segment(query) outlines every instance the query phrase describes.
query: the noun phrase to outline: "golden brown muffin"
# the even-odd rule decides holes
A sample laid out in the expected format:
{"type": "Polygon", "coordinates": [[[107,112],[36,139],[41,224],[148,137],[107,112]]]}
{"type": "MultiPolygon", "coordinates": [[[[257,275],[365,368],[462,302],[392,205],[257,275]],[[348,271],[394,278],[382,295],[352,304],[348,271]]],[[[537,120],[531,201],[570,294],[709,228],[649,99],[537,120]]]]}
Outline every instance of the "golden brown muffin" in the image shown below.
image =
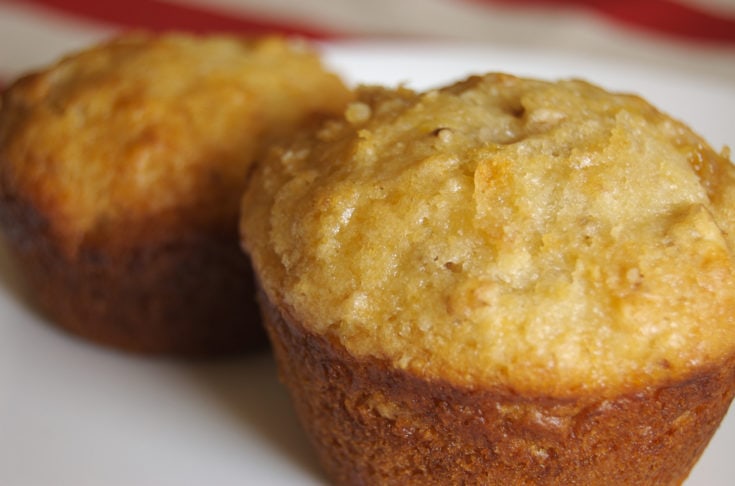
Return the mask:
{"type": "Polygon", "coordinates": [[[364,87],[341,119],[330,120],[271,153],[255,170],[243,201],[242,237],[261,288],[262,305],[282,376],[326,470],[337,484],[560,484],[678,484],[685,479],[726,412],[735,392],[735,173],[724,153],[719,155],[691,130],[634,96],[610,93],[580,80],[550,82],[493,73],[425,93],[364,87]]]}
{"type": "Polygon", "coordinates": [[[51,318],[64,328],[98,342],[133,351],[182,355],[209,355],[241,351],[264,344],[248,262],[239,247],[237,232],[239,205],[246,174],[257,151],[273,136],[293,130],[314,112],[341,112],[350,95],[338,77],[324,69],[315,53],[304,45],[273,38],[250,40],[223,36],[129,34],[67,57],[52,66],[17,80],[3,95],[0,116],[0,223],[34,295],[51,318]]]}

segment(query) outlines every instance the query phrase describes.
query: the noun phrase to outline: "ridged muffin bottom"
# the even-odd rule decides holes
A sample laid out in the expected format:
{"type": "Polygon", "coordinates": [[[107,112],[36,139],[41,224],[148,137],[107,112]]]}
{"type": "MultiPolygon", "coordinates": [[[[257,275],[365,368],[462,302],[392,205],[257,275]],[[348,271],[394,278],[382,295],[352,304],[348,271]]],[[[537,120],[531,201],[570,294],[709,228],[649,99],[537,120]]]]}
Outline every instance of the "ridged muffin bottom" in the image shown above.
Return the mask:
{"type": "MultiPolygon", "coordinates": [[[[9,251],[15,258],[18,269],[23,271],[31,301],[39,306],[52,323],[74,334],[109,347],[142,354],[187,357],[223,356],[266,347],[267,341],[255,300],[255,291],[249,260],[240,250],[232,232],[178,232],[162,236],[156,221],[120,228],[121,240],[132,234],[137,235],[124,245],[84,243],[75,255],[64,251],[60,241],[49,234],[40,214],[25,204],[5,201],[5,211],[16,212],[21,216],[13,219],[23,223],[10,226],[6,236],[9,251]]],[[[0,210],[0,216],[9,216],[0,210]]]]}
{"type": "Polygon", "coordinates": [[[447,382],[430,381],[395,368],[383,360],[352,357],[339,343],[310,331],[261,296],[261,305],[282,380],[289,390],[295,409],[331,481],[340,485],[559,484],[673,485],[683,483],[728,410],[735,388],[735,356],[723,365],[705,368],[686,379],[607,399],[593,396],[563,398],[522,394],[501,388],[466,389],[447,382]]]}

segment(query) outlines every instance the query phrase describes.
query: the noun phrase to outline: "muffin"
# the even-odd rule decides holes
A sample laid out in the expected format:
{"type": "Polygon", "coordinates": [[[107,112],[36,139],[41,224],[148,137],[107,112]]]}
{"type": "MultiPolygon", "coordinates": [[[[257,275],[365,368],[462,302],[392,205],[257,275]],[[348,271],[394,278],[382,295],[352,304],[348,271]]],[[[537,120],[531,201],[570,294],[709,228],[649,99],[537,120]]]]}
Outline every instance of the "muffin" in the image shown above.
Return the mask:
{"type": "Polygon", "coordinates": [[[0,226],[28,284],[29,294],[56,324],[76,334],[116,348],[144,353],[188,356],[236,353],[267,344],[255,301],[250,265],[239,246],[238,217],[245,176],[257,151],[273,137],[294,130],[315,112],[341,113],[350,94],[339,78],[323,67],[316,53],[303,44],[276,38],[248,39],[225,36],[130,33],[66,57],[55,64],[20,78],[3,92],[0,116],[0,226]]]}
{"type": "Polygon", "coordinates": [[[252,257],[264,316],[283,381],[327,473],[336,484],[446,485],[451,484],[679,484],[685,479],[727,411],[735,388],[735,173],[724,152],[719,155],[685,125],[660,112],[637,96],[611,93],[580,80],[543,81],[489,73],[421,94],[405,89],[361,88],[343,115],[314,126],[290,142],[273,148],[254,170],[243,199],[242,244],[252,257]]]}

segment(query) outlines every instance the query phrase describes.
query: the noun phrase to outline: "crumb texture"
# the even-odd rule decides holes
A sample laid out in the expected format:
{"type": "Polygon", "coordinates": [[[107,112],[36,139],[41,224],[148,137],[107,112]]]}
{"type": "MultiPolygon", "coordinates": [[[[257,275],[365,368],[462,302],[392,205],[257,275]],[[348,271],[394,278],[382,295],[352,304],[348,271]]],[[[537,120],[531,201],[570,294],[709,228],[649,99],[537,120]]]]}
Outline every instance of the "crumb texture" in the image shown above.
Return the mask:
{"type": "Polygon", "coordinates": [[[243,203],[252,210],[242,219],[243,238],[269,299],[312,331],[336,340],[355,356],[385,358],[397,368],[471,387],[493,382],[518,390],[559,395],[629,389],[678,378],[707,363],[723,362],[735,351],[735,279],[732,250],[735,238],[735,173],[725,154],[716,152],[686,126],[660,112],[635,95],[614,94],[579,80],[548,82],[491,73],[426,93],[363,87],[343,118],[328,122],[291,144],[274,150],[255,173],[243,203]]]}
{"type": "Polygon", "coordinates": [[[277,38],[246,39],[234,36],[130,33],[72,54],[10,84],[0,98],[0,225],[33,299],[53,322],[79,336],[120,349],[144,353],[183,356],[212,356],[237,353],[266,345],[254,296],[254,284],[250,263],[240,248],[237,225],[246,176],[258,151],[277,135],[296,130],[317,112],[341,113],[352,95],[338,77],[323,67],[316,52],[306,45],[277,38]]]}
{"type": "Polygon", "coordinates": [[[144,216],[182,227],[222,226],[236,221],[245,175],[259,146],[268,136],[291,129],[312,111],[340,111],[350,95],[339,79],[324,69],[316,53],[303,45],[272,38],[250,40],[225,36],[162,35],[130,34],[70,55],[51,66],[23,77],[6,90],[0,118],[0,190],[8,198],[22,197],[44,213],[55,235],[64,241],[70,254],[85,240],[101,240],[144,216]]]}

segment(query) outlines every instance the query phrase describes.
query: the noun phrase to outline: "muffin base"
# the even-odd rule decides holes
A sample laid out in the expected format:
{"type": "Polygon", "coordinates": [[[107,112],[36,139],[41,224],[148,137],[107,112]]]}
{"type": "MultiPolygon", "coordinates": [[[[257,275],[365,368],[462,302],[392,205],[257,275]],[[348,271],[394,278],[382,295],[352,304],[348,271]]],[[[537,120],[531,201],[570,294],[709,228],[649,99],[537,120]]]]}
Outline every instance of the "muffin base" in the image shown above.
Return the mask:
{"type": "Polygon", "coordinates": [[[446,382],[426,380],[390,366],[386,361],[353,357],[335,340],[312,333],[260,295],[264,319],[275,353],[281,379],[289,389],[296,412],[315,447],[323,467],[334,482],[341,485],[562,484],[674,485],[683,483],[727,412],[735,390],[735,356],[721,366],[704,370],[687,379],[607,399],[591,397],[562,398],[523,395],[504,388],[470,390],[446,382]]]}
{"type": "Polygon", "coordinates": [[[28,206],[17,201],[5,201],[2,217],[8,249],[26,286],[31,302],[38,305],[51,321],[67,331],[103,345],[135,353],[189,357],[208,357],[233,354],[265,348],[268,342],[260,319],[249,261],[239,248],[236,231],[167,232],[165,223],[152,221],[120,228],[121,244],[109,240],[83,243],[74,254],[64,250],[63,242],[53,237],[40,214],[28,206]]]}

